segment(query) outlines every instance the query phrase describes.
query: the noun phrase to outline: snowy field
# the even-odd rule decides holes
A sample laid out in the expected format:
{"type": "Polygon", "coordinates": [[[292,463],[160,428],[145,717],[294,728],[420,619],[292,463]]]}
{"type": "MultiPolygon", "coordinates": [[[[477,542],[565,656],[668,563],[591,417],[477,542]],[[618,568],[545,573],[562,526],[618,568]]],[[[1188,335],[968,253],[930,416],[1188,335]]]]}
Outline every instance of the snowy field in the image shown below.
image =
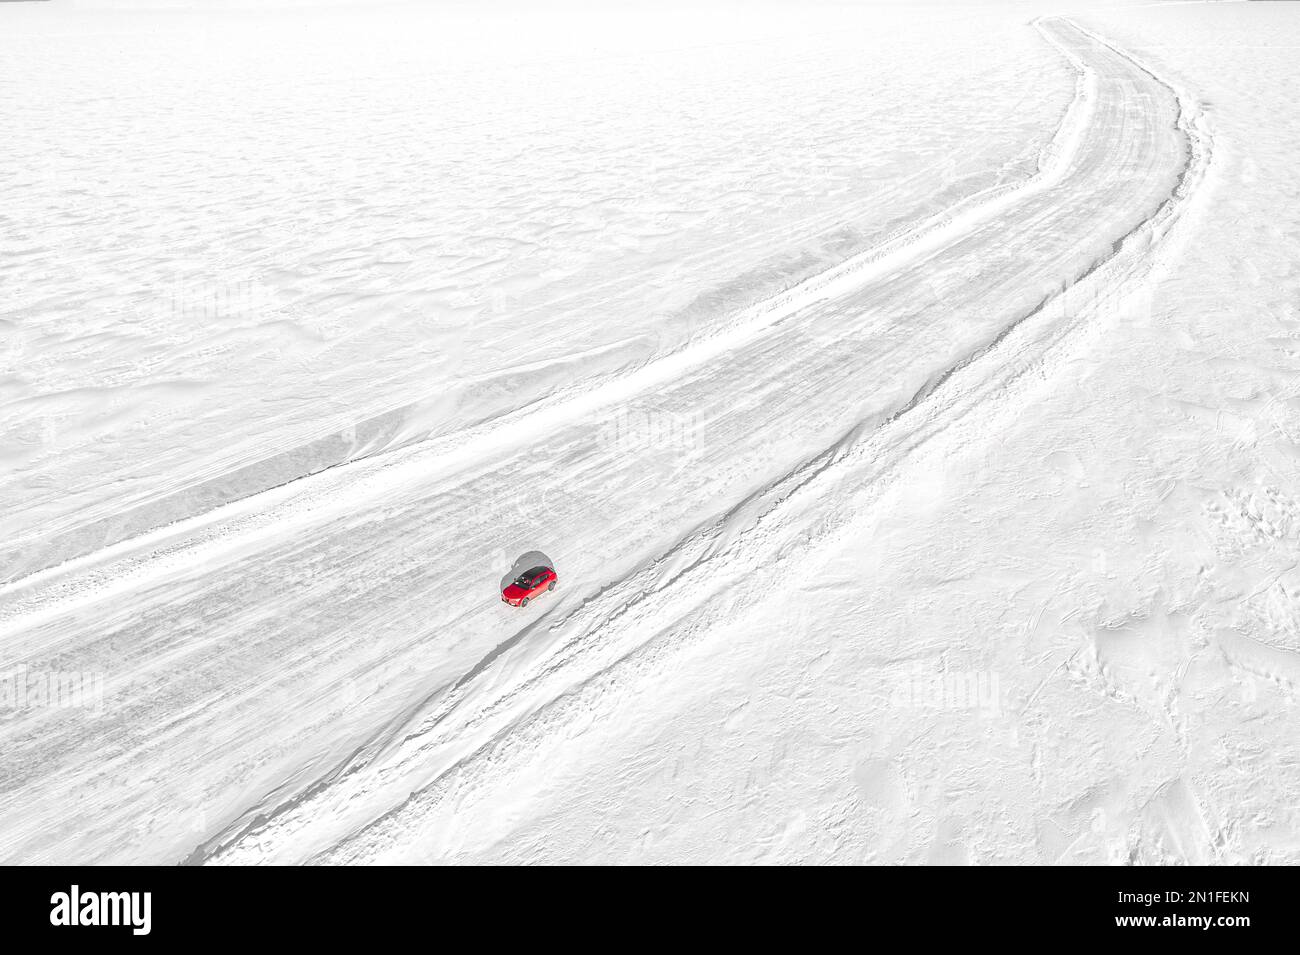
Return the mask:
{"type": "Polygon", "coordinates": [[[0,5],[0,515],[0,863],[596,863],[1300,863],[1300,480],[1300,122],[1300,5],[1277,3],[988,2],[688,4],[281,3],[276,8],[55,2],[0,5]],[[521,610],[500,603],[501,583],[543,557],[560,587],[521,610]]]}

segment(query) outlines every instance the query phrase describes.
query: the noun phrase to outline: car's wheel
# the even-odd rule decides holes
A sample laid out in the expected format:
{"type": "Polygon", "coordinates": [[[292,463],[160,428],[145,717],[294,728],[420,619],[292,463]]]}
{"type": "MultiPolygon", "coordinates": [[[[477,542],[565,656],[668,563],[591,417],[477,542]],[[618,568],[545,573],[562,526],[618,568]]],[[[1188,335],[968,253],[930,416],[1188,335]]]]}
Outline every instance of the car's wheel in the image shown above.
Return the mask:
{"type": "Polygon", "coordinates": [[[556,585],[555,580],[549,583],[547,588],[548,592],[554,590],[556,585]]]}
{"type": "Polygon", "coordinates": [[[529,601],[529,597],[523,597],[520,603],[521,608],[527,605],[529,601]]]}

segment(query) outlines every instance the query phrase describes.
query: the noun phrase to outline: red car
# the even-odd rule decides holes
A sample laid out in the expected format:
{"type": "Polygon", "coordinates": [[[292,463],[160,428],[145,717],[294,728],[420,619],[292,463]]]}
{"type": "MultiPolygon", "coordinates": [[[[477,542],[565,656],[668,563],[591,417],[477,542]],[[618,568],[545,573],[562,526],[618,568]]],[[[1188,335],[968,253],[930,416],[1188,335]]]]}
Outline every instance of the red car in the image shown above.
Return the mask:
{"type": "Polygon", "coordinates": [[[554,570],[544,566],[537,566],[520,575],[502,590],[502,600],[511,606],[520,607],[526,606],[530,600],[543,593],[554,589],[558,579],[554,570]]]}

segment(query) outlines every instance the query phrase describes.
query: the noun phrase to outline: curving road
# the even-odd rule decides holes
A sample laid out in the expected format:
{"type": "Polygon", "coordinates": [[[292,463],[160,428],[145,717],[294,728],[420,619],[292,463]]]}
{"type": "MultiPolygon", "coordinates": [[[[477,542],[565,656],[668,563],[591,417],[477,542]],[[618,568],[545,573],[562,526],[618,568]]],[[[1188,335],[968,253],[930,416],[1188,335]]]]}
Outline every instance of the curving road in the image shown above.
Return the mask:
{"type": "Polygon", "coordinates": [[[1128,58],[1063,19],[1037,24],[1079,76],[1078,93],[1035,177],[1017,187],[971,198],[942,217],[694,337],[686,346],[626,374],[549,397],[460,434],[318,474],[0,588],[0,626],[7,655],[34,669],[105,674],[103,713],[39,708],[0,711],[0,862],[370,861],[427,826],[435,805],[453,805],[502,759],[561,741],[591,694],[617,693],[616,665],[648,645],[670,660],[673,644],[655,638],[724,613],[736,572],[761,582],[764,560],[817,531],[852,495],[798,495],[888,433],[903,448],[914,410],[930,425],[953,391],[971,407],[982,397],[978,359],[1010,340],[1059,291],[1110,263],[1123,241],[1175,207],[1194,157],[1175,92],[1128,58]],[[522,614],[498,603],[495,585],[519,554],[537,547],[555,559],[562,588],[522,614]],[[567,729],[546,714],[569,708],[567,729]],[[683,623],[688,608],[713,607],[683,623]]]}

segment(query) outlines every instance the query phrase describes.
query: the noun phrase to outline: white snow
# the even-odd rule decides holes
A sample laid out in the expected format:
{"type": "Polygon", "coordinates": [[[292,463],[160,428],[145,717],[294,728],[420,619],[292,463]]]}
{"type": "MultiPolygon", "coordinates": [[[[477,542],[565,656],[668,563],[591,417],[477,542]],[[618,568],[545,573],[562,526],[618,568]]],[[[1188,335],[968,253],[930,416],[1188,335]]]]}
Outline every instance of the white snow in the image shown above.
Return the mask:
{"type": "Polygon", "coordinates": [[[0,862],[1297,862],[1295,691],[1300,675],[1300,346],[1294,53],[1300,18],[1287,4],[724,4],[702,6],[345,5],[127,10],[18,4],[0,7],[0,101],[12,127],[0,156],[5,297],[1,301],[0,862]],[[499,581],[533,550],[553,557],[561,587],[520,611],[499,602],[499,581]],[[93,699],[56,707],[48,686],[86,674],[93,699]]]}

